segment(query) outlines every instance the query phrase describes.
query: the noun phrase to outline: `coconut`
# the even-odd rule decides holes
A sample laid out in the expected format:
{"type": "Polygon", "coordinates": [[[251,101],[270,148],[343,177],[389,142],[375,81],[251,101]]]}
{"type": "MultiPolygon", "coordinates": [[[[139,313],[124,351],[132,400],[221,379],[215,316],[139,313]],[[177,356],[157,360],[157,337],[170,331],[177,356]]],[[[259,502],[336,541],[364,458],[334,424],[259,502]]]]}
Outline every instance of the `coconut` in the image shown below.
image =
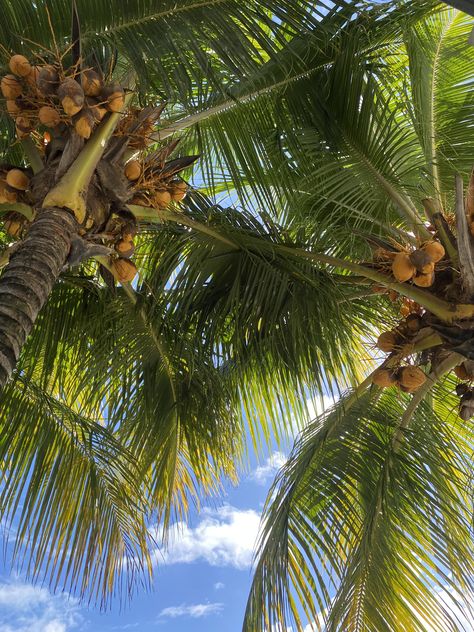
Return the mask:
{"type": "Polygon", "coordinates": [[[12,99],[8,99],[7,101],[6,99],[6,108],[8,113],[11,117],[15,118],[21,114],[21,109],[17,103],[16,100],[12,99]]]}
{"type": "Polygon", "coordinates": [[[89,110],[84,109],[74,117],[74,125],[76,133],[82,138],[87,139],[91,136],[94,126],[95,122],[94,118],[92,114],[89,110]]]}
{"type": "Polygon", "coordinates": [[[167,191],[158,191],[155,193],[154,200],[154,205],[160,208],[164,208],[168,206],[171,200],[171,194],[167,191]]]}
{"type": "Polygon", "coordinates": [[[28,85],[34,88],[38,88],[39,68],[35,66],[31,66],[31,68],[30,72],[25,78],[26,81],[28,85]]]}
{"type": "Polygon", "coordinates": [[[430,256],[422,249],[418,249],[413,251],[409,256],[411,262],[416,268],[418,272],[423,273],[427,273],[433,271],[426,266],[431,266],[433,262],[430,256]]]}
{"type": "Polygon", "coordinates": [[[81,76],[81,81],[83,90],[85,95],[91,97],[100,95],[103,86],[100,76],[96,71],[90,69],[84,71],[81,76]]]}
{"type": "Polygon", "coordinates": [[[181,201],[186,195],[188,187],[187,186],[185,182],[179,182],[177,183],[173,183],[171,190],[171,196],[172,200],[177,201],[181,201]]]}
{"type": "Polygon", "coordinates": [[[4,204],[7,203],[13,203],[17,201],[17,192],[11,189],[7,184],[5,180],[0,180],[0,203],[4,204]]]}
{"type": "Polygon", "coordinates": [[[397,376],[399,384],[408,392],[412,392],[418,390],[425,382],[427,378],[425,373],[417,366],[405,366],[399,370],[397,376]]]}
{"type": "Polygon", "coordinates": [[[32,69],[32,68],[27,58],[22,55],[17,54],[12,56],[9,61],[9,66],[11,71],[16,75],[21,77],[25,77],[29,75],[32,69]]]}
{"type": "Polygon", "coordinates": [[[372,383],[380,387],[385,388],[392,386],[396,383],[396,379],[392,371],[388,369],[380,368],[373,373],[372,379],[372,383]]]}
{"type": "Polygon", "coordinates": [[[30,132],[34,129],[33,121],[25,116],[19,116],[15,119],[16,131],[19,138],[24,138],[28,136],[30,132]]]}
{"type": "Polygon", "coordinates": [[[1,80],[0,85],[0,89],[3,95],[6,99],[13,100],[21,96],[22,92],[22,86],[14,75],[9,74],[4,76],[1,80]]]}
{"type": "Polygon", "coordinates": [[[59,76],[57,71],[52,65],[48,65],[39,69],[37,77],[37,86],[41,93],[45,95],[51,95],[55,93],[58,88],[59,82],[59,76]]]}
{"type": "Polygon", "coordinates": [[[112,268],[112,272],[115,278],[121,283],[131,282],[137,274],[137,269],[134,263],[128,259],[124,258],[119,258],[111,261],[112,268]]]}
{"type": "Polygon", "coordinates": [[[56,127],[61,121],[61,117],[59,112],[54,108],[50,106],[44,106],[39,109],[38,115],[39,121],[44,125],[50,128],[56,127]]]}
{"type": "Polygon", "coordinates": [[[29,179],[27,175],[23,171],[19,169],[12,169],[7,172],[6,177],[6,181],[8,185],[17,190],[23,191],[28,189],[29,183],[29,179]]]}
{"type": "Polygon", "coordinates": [[[134,242],[131,240],[120,239],[115,245],[115,249],[121,256],[125,257],[129,257],[133,255],[135,249],[134,242]]]}
{"type": "Polygon", "coordinates": [[[412,278],[416,272],[416,269],[414,265],[410,260],[409,256],[404,253],[397,253],[392,263],[392,272],[396,280],[400,282],[405,282],[412,278]]]}
{"type": "Polygon", "coordinates": [[[431,273],[427,274],[417,274],[413,279],[414,284],[418,286],[419,287],[429,287],[433,285],[435,277],[434,273],[431,273]]]}
{"type": "Polygon", "coordinates": [[[16,238],[20,236],[23,226],[23,222],[13,219],[7,219],[4,223],[4,229],[11,237],[16,238]]]}
{"type": "Polygon", "coordinates": [[[86,97],[85,102],[86,107],[88,108],[94,118],[95,122],[100,122],[104,117],[108,111],[104,105],[100,102],[91,97],[86,97]]]}
{"type": "Polygon", "coordinates": [[[102,95],[106,102],[106,106],[109,111],[116,112],[122,112],[124,105],[124,90],[122,86],[118,83],[114,83],[103,88],[102,95]]]}
{"type": "Polygon", "coordinates": [[[84,104],[85,95],[82,88],[78,82],[71,78],[66,78],[60,85],[57,92],[58,97],[66,114],[72,117],[80,111],[84,104]]]}
{"type": "Polygon", "coordinates": [[[139,160],[130,160],[125,166],[124,173],[127,179],[131,181],[135,181],[139,179],[142,173],[142,166],[139,160]]]}
{"type": "Polygon", "coordinates": [[[383,332],[378,338],[376,345],[381,351],[386,352],[392,352],[396,347],[398,342],[398,338],[395,332],[391,331],[383,332]]]}
{"type": "Polygon", "coordinates": [[[405,321],[407,328],[410,332],[416,333],[417,332],[421,329],[422,325],[422,321],[420,316],[416,314],[412,313],[406,317],[406,321],[405,321]]]}
{"type": "Polygon", "coordinates": [[[422,247],[423,251],[428,254],[432,261],[435,263],[439,262],[445,255],[445,249],[441,243],[433,240],[425,243],[422,247]]]}

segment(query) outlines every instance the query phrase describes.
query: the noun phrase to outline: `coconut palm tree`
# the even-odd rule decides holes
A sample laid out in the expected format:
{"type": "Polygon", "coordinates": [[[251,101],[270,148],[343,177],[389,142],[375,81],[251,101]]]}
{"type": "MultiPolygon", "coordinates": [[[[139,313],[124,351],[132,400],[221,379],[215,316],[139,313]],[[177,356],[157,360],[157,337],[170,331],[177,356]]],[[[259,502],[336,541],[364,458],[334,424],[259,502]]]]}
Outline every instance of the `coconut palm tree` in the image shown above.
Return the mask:
{"type": "Polygon", "coordinates": [[[31,574],[105,599],[118,587],[130,593],[136,579],[145,581],[150,567],[147,519],[154,514],[164,527],[204,493],[217,492],[223,476],[233,479],[245,455],[247,431],[257,447],[288,434],[306,415],[302,393],[343,392],[339,405],[305,429],[269,503],[246,620],[247,629],[286,629],[287,618],[300,627],[301,615],[326,617],[333,629],[424,629],[427,620],[440,629],[455,629],[453,609],[436,599],[435,585],[457,598],[471,583],[468,489],[470,437],[469,338],[474,306],[470,289],[470,188],[465,202],[461,187],[474,164],[470,147],[472,62],[466,17],[433,2],[315,2],[308,0],[216,0],[129,3],[77,2],[71,34],[69,1],[48,2],[5,2],[0,35],[9,82],[3,119],[5,244],[0,290],[0,360],[3,386],[0,437],[3,478],[0,503],[2,521],[15,525],[15,556],[31,574]],[[182,176],[198,154],[200,191],[190,190],[182,201],[182,176]],[[375,358],[373,341],[384,327],[392,332],[379,343],[389,355],[375,358]],[[465,377],[460,403],[450,370],[465,377]],[[235,208],[216,203],[215,194],[232,193],[235,208]],[[366,377],[374,358],[383,365],[366,377]],[[137,266],[139,281],[127,281],[137,266]]]}

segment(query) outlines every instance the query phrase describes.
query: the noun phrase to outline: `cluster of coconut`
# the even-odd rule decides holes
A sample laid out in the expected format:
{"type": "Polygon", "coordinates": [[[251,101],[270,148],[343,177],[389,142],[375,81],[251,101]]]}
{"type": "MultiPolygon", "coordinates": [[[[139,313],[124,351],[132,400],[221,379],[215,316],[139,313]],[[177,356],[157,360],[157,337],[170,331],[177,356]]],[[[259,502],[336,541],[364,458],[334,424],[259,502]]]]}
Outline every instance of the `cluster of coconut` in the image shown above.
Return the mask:
{"type": "Polygon", "coordinates": [[[111,255],[109,261],[110,269],[117,281],[121,283],[130,282],[134,279],[137,273],[137,269],[134,263],[130,259],[134,253],[135,249],[134,239],[138,233],[138,224],[134,216],[125,211],[112,214],[108,221],[103,234],[104,242],[115,250],[115,254],[111,255]]]}
{"type": "Polygon", "coordinates": [[[417,333],[423,327],[423,321],[421,315],[418,313],[413,312],[408,314],[404,321],[400,322],[396,328],[390,331],[382,332],[378,338],[376,344],[377,348],[386,353],[392,353],[401,347],[409,338],[417,333]]]}
{"type": "Polygon", "coordinates": [[[474,380],[474,361],[470,360],[466,360],[454,368],[454,373],[462,382],[456,386],[456,392],[459,397],[460,395],[459,415],[464,420],[468,420],[474,416],[474,390],[471,385],[474,380]]]}
{"type": "Polygon", "coordinates": [[[131,203],[146,206],[152,206],[156,208],[165,208],[169,205],[171,201],[179,202],[183,200],[186,195],[188,187],[184,181],[173,176],[163,178],[154,168],[153,165],[146,164],[143,160],[133,159],[126,163],[124,171],[125,176],[132,184],[134,194],[131,203]]]}
{"type": "Polygon", "coordinates": [[[412,393],[419,389],[426,381],[427,377],[423,370],[419,366],[407,365],[402,367],[388,368],[381,367],[375,371],[372,378],[372,382],[376,385],[382,388],[387,388],[392,386],[396,386],[405,393],[412,393]]]}
{"type": "Polygon", "coordinates": [[[50,128],[55,128],[63,122],[73,126],[78,135],[86,139],[90,137],[95,125],[109,112],[119,112],[123,110],[125,91],[119,83],[105,84],[103,75],[100,71],[90,68],[79,71],[75,66],[65,71],[60,63],[37,65],[33,64],[23,55],[13,55],[8,62],[12,74],[5,75],[1,80],[0,89],[6,101],[6,110],[15,121],[17,135],[20,139],[26,137],[40,125],[50,128]]]}
{"type": "MultiPolygon", "coordinates": [[[[26,196],[30,183],[30,178],[26,170],[16,168],[0,170],[0,204],[10,204],[18,202],[29,202],[26,196]]],[[[13,238],[19,238],[28,222],[24,216],[18,213],[10,212],[3,215],[2,218],[5,231],[13,238]]]]}
{"type": "Polygon", "coordinates": [[[394,255],[391,267],[392,273],[396,280],[403,283],[412,280],[414,284],[420,287],[429,287],[433,285],[435,278],[435,265],[442,260],[445,254],[444,246],[437,241],[433,240],[425,243],[420,248],[410,252],[399,252],[394,255]]]}

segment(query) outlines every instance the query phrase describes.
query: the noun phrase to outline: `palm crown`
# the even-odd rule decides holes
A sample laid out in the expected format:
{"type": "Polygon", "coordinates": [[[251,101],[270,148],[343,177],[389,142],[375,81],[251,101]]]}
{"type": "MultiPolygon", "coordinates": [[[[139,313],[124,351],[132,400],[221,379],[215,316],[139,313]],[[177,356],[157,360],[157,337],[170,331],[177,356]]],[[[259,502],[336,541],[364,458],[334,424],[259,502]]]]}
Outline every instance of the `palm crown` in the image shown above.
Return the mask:
{"type": "MultiPolygon", "coordinates": [[[[384,3],[287,1],[153,2],[123,4],[111,17],[108,2],[78,2],[83,57],[92,56],[102,68],[115,64],[114,77],[123,77],[131,66],[137,71],[136,99],[153,105],[168,99],[168,107],[155,130],[159,151],[178,135],[180,156],[198,155],[203,185],[175,206],[129,203],[128,210],[141,227],[134,258],[141,275],[135,286],[103,283],[95,260],[62,271],[22,351],[16,370],[2,392],[1,455],[3,461],[2,518],[16,520],[19,559],[26,558],[32,576],[47,572],[54,584],[65,583],[105,600],[115,586],[129,589],[148,566],[146,517],[157,511],[165,529],[173,514],[185,515],[190,499],[218,490],[223,476],[233,479],[245,455],[245,430],[248,425],[256,447],[288,433],[290,415],[301,423],[306,415],[300,393],[345,392],[336,406],[306,427],[270,494],[245,623],[248,630],[285,628],[288,620],[300,627],[301,612],[314,622],[322,611],[330,630],[422,630],[428,621],[439,629],[456,629],[455,607],[436,598],[435,585],[460,601],[472,582],[469,479],[471,425],[457,414],[459,402],[451,369],[469,357],[470,320],[474,312],[469,286],[469,227],[459,219],[474,210],[469,193],[455,195],[454,174],[468,176],[473,164],[470,136],[472,120],[472,50],[466,44],[471,24],[465,15],[431,2],[384,3]],[[377,388],[372,374],[358,385],[374,360],[370,339],[383,328],[395,330],[395,341],[382,365],[390,381],[404,388],[377,388]],[[430,241],[442,243],[445,254],[416,267],[408,255],[430,241]],[[406,281],[392,277],[393,258],[403,250],[413,269],[406,281]],[[424,367],[416,392],[400,373],[404,365],[424,367]],[[222,207],[213,196],[227,190],[248,210],[222,207]],[[415,315],[415,331],[401,323],[400,309],[415,315]],[[391,296],[374,292],[374,285],[392,290],[391,296]],[[429,273],[428,288],[414,282],[429,273]]],[[[6,3],[0,38],[6,53],[67,50],[71,43],[70,2],[36,3],[6,3]],[[20,46],[17,34],[29,25],[20,46]]],[[[5,163],[39,159],[30,143],[12,143],[12,122],[4,113],[5,163]]],[[[104,124],[83,148],[92,153],[104,124]]],[[[14,251],[3,278],[19,263],[14,251]]]]}

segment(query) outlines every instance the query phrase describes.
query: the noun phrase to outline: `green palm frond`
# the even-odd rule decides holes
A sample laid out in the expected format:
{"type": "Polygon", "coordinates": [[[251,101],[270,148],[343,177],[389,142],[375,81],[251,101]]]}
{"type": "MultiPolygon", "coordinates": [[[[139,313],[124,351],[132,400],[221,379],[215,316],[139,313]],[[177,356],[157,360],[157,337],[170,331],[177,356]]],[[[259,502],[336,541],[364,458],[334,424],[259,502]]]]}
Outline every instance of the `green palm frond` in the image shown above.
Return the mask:
{"type": "Polygon", "coordinates": [[[114,589],[126,596],[131,594],[137,580],[144,581],[152,569],[148,553],[148,533],[145,521],[148,509],[141,498],[139,472],[132,453],[95,419],[87,418],[75,411],[59,396],[48,395],[34,381],[19,377],[2,392],[2,411],[0,419],[0,456],[2,467],[0,494],[1,521],[12,524],[11,537],[15,543],[12,560],[32,578],[48,576],[53,586],[66,585],[80,594],[92,596],[105,605],[114,589]]]}
{"type": "Polygon", "coordinates": [[[458,619],[460,607],[469,612],[468,594],[472,589],[471,493],[466,448],[472,441],[472,428],[457,417],[452,379],[436,384],[432,397],[423,399],[414,395],[415,407],[403,396],[386,391],[382,394],[370,390],[359,397],[347,395],[332,410],[318,418],[304,431],[287,463],[280,473],[267,503],[255,577],[246,613],[246,630],[283,629],[291,622],[299,631],[303,614],[311,621],[325,620],[326,630],[425,630],[427,625],[437,630],[464,630],[458,619]]]}

